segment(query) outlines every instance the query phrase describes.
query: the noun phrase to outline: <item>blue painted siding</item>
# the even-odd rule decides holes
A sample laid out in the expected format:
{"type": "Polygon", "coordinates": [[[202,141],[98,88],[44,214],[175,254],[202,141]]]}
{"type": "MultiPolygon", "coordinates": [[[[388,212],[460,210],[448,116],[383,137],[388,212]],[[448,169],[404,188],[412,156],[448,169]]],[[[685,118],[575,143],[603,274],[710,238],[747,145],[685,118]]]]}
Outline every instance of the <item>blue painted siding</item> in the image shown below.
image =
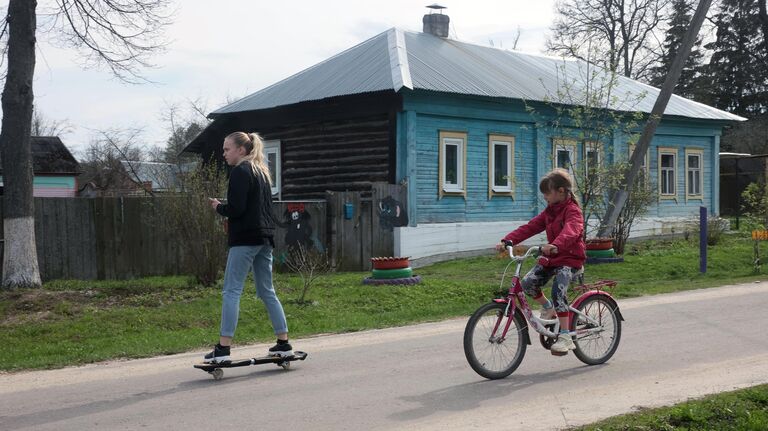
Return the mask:
{"type": "Polygon", "coordinates": [[[428,115],[418,115],[416,140],[418,172],[416,177],[417,187],[418,222],[423,223],[468,221],[496,221],[529,217],[535,212],[534,194],[529,191],[537,189],[536,164],[533,137],[533,124],[528,124],[496,121],[466,120],[428,115]],[[439,140],[438,135],[441,130],[467,132],[467,166],[466,185],[467,197],[455,196],[445,196],[438,200],[438,158],[439,140]],[[488,157],[489,134],[509,135],[515,137],[515,199],[508,196],[494,196],[489,198],[488,187],[489,180],[488,157]]]}
{"type": "MultiPolygon", "coordinates": [[[[538,195],[538,179],[552,168],[552,138],[577,137],[578,130],[562,128],[556,130],[538,126],[521,101],[501,101],[493,99],[421,92],[405,92],[403,106],[404,112],[398,119],[398,141],[398,179],[409,177],[409,202],[414,210],[413,222],[420,223],[500,221],[529,219],[544,207],[538,195]],[[463,132],[467,134],[466,198],[459,196],[438,196],[438,156],[440,131],[463,132]],[[505,196],[488,197],[488,134],[510,135],[515,137],[515,199],[505,196]]],[[[718,175],[716,168],[717,147],[722,123],[664,118],[651,144],[649,159],[651,176],[655,184],[658,178],[658,147],[677,147],[677,200],[663,201],[649,210],[647,216],[689,216],[697,211],[700,205],[708,206],[710,213],[716,212],[716,194],[718,175]],[[700,149],[703,153],[703,200],[685,200],[685,148],[700,149]]],[[[602,147],[603,161],[608,162],[627,158],[627,136],[617,133],[605,138],[602,147]]],[[[577,142],[577,157],[580,162],[583,157],[583,142],[577,142]]],[[[546,107],[537,107],[539,113],[546,112],[546,107]]]]}
{"type": "Polygon", "coordinates": [[[658,161],[659,147],[676,148],[676,200],[661,199],[659,204],[650,209],[649,215],[658,216],[690,216],[697,213],[700,206],[706,206],[710,212],[714,211],[713,201],[712,201],[714,186],[713,182],[718,180],[717,172],[715,172],[713,160],[714,136],[707,137],[701,136],[681,136],[661,135],[657,134],[652,141],[650,151],[651,179],[658,184],[658,161]],[[686,185],[685,154],[686,149],[703,151],[703,182],[702,187],[703,199],[686,199],[686,185]]]}

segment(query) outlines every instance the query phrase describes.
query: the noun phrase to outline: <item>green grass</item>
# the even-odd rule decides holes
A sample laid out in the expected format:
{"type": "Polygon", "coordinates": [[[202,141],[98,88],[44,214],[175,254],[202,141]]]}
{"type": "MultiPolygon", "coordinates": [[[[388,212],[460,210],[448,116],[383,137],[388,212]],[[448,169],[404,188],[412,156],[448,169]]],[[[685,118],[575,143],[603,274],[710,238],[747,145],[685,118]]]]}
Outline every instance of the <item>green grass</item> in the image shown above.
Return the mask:
{"type": "Polygon", "coordinates": [[[697,430],[740,431],[763,431],[768,429],[768,384],[745,389],[713,395],[700,399],[692,400],[672,406],[648,410],[610,418],[600,422],[574,429],[580,431],[693,431],[697,430]]]}
{"type": "MultiPolygon", "coordinates": [[[[52,368],[119,358],[134,358],[182,352],[211,345],[217,338],[220,313],[220,285],[209,288],[194,285],[188,277],[156,277],[124,281],[57,281],[46,283],[43,290],[0,292],[0,370],[52,368]]],[[[396,326],[468,315],[481,304],[500,293],[499,284],[506,261],[489,256],[440,263],[416,270],[424,280],[422,284],[410,286],[364,286],[361,281],[368,273],[337,273],[320,278],[309,293],[310,304],[297,304],[301,293],[299,278],[277,273],[275,284],[284,305],[292,337],[396,326]]],[[[761,275],[754,275],[752,265],[752,242],[743,235],[726,237],[722,243],[709,249],[709,271],[699,275],[698,243],[682,241],[659,241],[630,244],[623,264],[589,265],[586,270],[587,281],[608,278],[620,281],[614,295],[622,298],[700,288],[766,278],[766,267],[761,275]]],[[[236,342],[242,344],[273,339],[273,334],[263,305],[254,299],[254,286],[248,283],[243,297],[236,342]]]]}

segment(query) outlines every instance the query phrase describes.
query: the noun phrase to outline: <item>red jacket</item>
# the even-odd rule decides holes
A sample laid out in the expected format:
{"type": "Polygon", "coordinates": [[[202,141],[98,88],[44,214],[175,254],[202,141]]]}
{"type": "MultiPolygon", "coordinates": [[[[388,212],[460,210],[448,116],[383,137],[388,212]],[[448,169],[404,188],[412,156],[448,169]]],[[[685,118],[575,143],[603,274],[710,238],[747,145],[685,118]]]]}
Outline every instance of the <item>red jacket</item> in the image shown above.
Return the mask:
{"type": "Polygon", "coordinates": [[[505,236],[504,240],[508,240],[518,244],[532,236],[546,230],[547,241],[558,248],[557,254],[548,256],[548,260],[541,258],[539,262],[542,266],[549,267],[567,266],[579,269],[586,261],[585,244],[583,237],[583,216],[579,205],[571,198],[553,205],[550,205],[542,212],[527,223],[505,236]]]}

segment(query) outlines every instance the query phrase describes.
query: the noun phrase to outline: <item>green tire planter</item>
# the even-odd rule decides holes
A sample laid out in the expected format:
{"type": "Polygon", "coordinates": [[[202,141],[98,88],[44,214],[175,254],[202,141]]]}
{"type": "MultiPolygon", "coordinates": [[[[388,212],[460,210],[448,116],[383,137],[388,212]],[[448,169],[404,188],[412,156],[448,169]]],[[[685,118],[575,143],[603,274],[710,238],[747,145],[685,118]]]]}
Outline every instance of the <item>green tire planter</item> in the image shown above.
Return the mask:
{"type": "Polygon", "coordinates": [[[586,250],[586,256],[589,257],[603,258],[614,257],[615,253],[613,249],[611,247],[610,249],[604,250],[586,250]]]}
{"type": "Polygon", "coordinates": [[[386,279],[407,278],[412,276],[413,272],[412,267],[405,267],[407,268],[396,269],[392,269],[380,270],[376,269],[372,270],[372,275],[374,279],[386,279]]]}

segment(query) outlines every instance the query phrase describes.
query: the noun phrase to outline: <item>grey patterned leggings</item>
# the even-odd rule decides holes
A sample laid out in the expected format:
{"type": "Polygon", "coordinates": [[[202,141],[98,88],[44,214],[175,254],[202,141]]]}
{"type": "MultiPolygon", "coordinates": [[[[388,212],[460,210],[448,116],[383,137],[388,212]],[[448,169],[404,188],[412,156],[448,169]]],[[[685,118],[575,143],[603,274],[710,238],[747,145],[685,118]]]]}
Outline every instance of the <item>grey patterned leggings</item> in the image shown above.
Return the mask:
{"type": "Polygon", "coordinates": [[[568,311],[567,294],[567,290],[573,276],[579,269],[565,266],[559,267],[544,267],[537,263],[523,278],[521,282],[522,287],[526,294],[532,297],[536,298],[542,295],[542,287],[554,276],[551,295],[555,310],[559,313],[564,313],[568,311]]]}

